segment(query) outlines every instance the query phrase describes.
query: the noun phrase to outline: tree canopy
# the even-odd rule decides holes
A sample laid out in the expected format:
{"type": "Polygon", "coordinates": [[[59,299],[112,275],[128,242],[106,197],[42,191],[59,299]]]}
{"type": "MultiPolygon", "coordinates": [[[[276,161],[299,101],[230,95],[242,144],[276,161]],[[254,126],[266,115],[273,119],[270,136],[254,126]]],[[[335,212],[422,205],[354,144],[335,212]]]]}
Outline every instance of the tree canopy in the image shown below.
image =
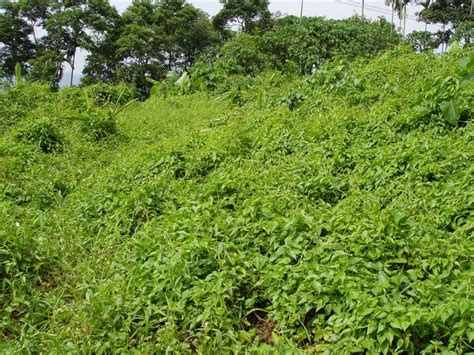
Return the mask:
{"type": "Polygon", "coordinates": [[[271,18],[271,14],[268,8],[269,2],[268,0],[256,0],[252,1],[248,0],[219,0],[223,5],[222,9],[213,19],[214,26],[220,31],[224,31],[225,27],[231,25],[236,25],[244,32],[253,32],[259,25],[264,28],[268,26],[271,18]]]}
{"type": "Polygon", "coordinates": [[[79,49],[88,51],[83,79],[83,83],[127,81],[139,87],[144,93],[147,89],[146,77],[161,78],[165,76],[167,71],[182,71],[191,66],[203,51],[217,42],[219,38],[210,21],[208,15],[183,0],[136,0],[121,14],[106,0],[21,0],[2,2],[0,6],[0,72],[5,77],[13,77],[16,63],[21,65],[23,73],[32,79],[47,82],[56,87],[66,71],[70,71],[70,85],[76,68],[76,54],[79,49]]]}
{"type": "Polygon", "coordinates": [[[471,8],[471,0],[426,0],[423,10],[419,14],[420,19],[425,22],[430,23],[452,24],[455,26],[463,22],[472,21],[472,14],[470,14],[471,8]]]}
{"type": "MultiPolygon", "coordinates": [[[[339,21],[316,18],[300,18],[289,16],[282,19],[273,19],[269,9],[269,0],[221,0],[222,10],[210,20],[209,15],[184,0],[135,0],[121,13],[107,0],[5,0],[0,3],[0,77],[10,79],[14,77],[16,64],[20,65],[22,73],[31,80],[46,82],[56,89],[67,72],[69,81],[72,86],[77,64],[76,58],[78,51],[86,52],[86,62],[82,74],[82,84],[127,82],[137,87],[143,96],[147,95],[151,85],[149,79],[162,80],[170,71],[181,73],[200,61],[195,73],[204,70],[202,65],[216,62],[229,73],[243,73],[250,75],[266,68],[285,68],[289,65],[303,73],[308,73],[316,66],[335,55],[370,55],[401,40],[398,35],[387,21],[368,21],[355,18],[339,21]],[[240,31],[249,36],[236,36],[240,31]]],[[[406,40],[418,50],[429,50],[442,43],[453,41],[472,43],[472,22],[470,16],[470,0],[426,0],[418,18],[428,23],[443,23],[449,27],[437,33],[413,33],[406,40]]],[[[387,0],[386,4],[391,6],[402,16],[410,0],[387,0]]]]}

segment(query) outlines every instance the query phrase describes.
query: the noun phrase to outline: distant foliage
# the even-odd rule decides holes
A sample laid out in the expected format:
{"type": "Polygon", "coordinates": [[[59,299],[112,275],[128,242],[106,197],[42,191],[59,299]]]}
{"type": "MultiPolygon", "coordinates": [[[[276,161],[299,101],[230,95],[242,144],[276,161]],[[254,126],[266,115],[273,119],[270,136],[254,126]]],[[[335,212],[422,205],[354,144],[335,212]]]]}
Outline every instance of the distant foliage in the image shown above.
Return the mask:
{"type": "Polygon", "coordinates": [[[406,41],[418,52],[421,52],[438,48],[441,43],[440,39],[437,35],[427,31],[413,31],[407,35],[406,41]]]}
{"type": "Polygon", "coordinates": [[[0,76],[8,78],[14,77],[16,63],[20,64],[26,76],[31,80],[47,83],[56,90],[66,71],[70,73],[71,86],[76,68],[76,55],[79,50],[88,51],[83,79],[84,85],[101,82],[114,83],[125,81],[135,86],[145,98],[150,87],[144,77],[162,78],[170,70],[181,71],[192,65],[199,54],[219,41],[218,33],[214,29],[207,14],[183,0],[143,1],[133,1],[121,15],[108,0],[92,1],[83,0],[67,1],[45,0],[1,0],[0,5],[0,76]]]}
{"type": "Polygon", "coordinates": [[[268,8],[269,4],[269,0],[255,0],[251,1],[245,0],[220,0],[223,6],[220,11],[212,20],[214,27],[218,30],[225,36],[225,29],[229,26],[238,26],[237,30],[241,31],[245,33],[250,33],[268,29],[272,23],[271,14],[268,8]]]}
{"type": "Polygon", "coordinates": [[[192,76],[197,80],[203,80],[211,87],[216,87],[218,81],[222,83],[230,75],[255,75],[265,70],[283,70],[287,73],[309,74],[318,68],[325,62],[336,56],[342,56],[347,58],[370,57],[381,51],[392,47],[400,43],[400,37],[389,23],[382,19],[375,22],[360,19],[355,17],[347,20],[328,20],[321,18],[306,18],[286,17],[276,21],[272,29],[260,36],[243,34],[222,46],[217,54],[206,56],[191,69],[192,76]]]}
{"type": "Polygon", "coordinates": [[[400,43],[400,37],[391,24],[382,18],[377,21],[369,21],[355,17],[344,20],[328,20],[323,18],[311,17],[300,19],[296,17],[286,17],[277,21],[273,29],[262,36],[262,46],[264,51],[273,55],[276,67],[281,68],[288,59],[294,62],[302,73],[310,73],[314,68],[318,68],[321,64],[337,55],[349,58],[374,56],[381,51],[392,47],[400,43]]]}

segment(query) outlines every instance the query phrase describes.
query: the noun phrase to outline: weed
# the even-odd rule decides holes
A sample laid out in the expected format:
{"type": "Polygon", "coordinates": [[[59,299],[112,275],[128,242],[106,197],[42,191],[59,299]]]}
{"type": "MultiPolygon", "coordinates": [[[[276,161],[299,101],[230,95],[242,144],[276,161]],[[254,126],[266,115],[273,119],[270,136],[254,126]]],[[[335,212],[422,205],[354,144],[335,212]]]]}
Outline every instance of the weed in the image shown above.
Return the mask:
{"type": "Polygon", "coordinates": [[[46,118],[34,120],[26,124],[17,135],[17,139],[23,141],[33,144],[43,152],[48,153],[58,152],[63,150],[64,140],[64,136],[56,125],[46,118]]]}
{"type": "MultiPolygon", "coordinates": [[[[167,92],[131,106],[111,88],[62,90],[56,93],[27,82],[0,95],[0,114],[11,113],[12,119],[1,128],[0,156],[0,348],[2,352],[142,353],[191,352],[214,353],[464,353],[472,350],[473,209],[472,80],[471,50],[455,48],[444,54],[415,53],[409,47],[398,47],[369,60],[329,60],[310,75],[298,78],[294,73],[315,60],[304,51],[294,53],[292,75],[271,71],[258,77],[238,76],[218,77],[225,72],[221,65],[192,82],[189,92],[174,85],[167,92]],[[127,140],[103,139],[117,134],[117,126],[127,140]],[[191,91],[204,84],[210,90],[205,94],[191,91]],[[42,154],[62,150],[64,154],[42,154]]],[[[237,70],[258,72],[266,64],[257,53],[252,53],[253,39],[245,36],[227,50],[255,62],[237,70]]],[[[374,33],[362,46],[377,53],[374,33]]],[[[320,29],[320,20],[307,20],[313,30],[320,29]]],[[[335,35],[344,42],[346,33],[335,35]]]]}

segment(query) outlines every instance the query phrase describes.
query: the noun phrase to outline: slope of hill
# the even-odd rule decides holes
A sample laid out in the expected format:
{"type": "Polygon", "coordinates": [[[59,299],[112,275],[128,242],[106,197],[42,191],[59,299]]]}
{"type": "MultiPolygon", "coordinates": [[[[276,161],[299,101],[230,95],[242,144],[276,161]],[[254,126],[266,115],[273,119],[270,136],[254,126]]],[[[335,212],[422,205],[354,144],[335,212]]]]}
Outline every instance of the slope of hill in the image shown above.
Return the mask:
{"type": "Polygon", "coordinates": [[[284,353],[311,352],[372,352],[471,351],[474,337],[472,283],[474,177],[472,51],[457,49],[443,55],[416,54],[399,47],[370,61],[330,62],[311,77],[288,77],[276,71],[253,78],[242,77],[227,94],[215,97],[202,93],[151,99],[125,107],[114,126],[114,109],[93,110],[77,89],[52,93],[34,86],[19,87],[2,96],[0,162],[0,237],[1,290],[0,328],[2,352],[157,352],[274,351],[284,353]]]}

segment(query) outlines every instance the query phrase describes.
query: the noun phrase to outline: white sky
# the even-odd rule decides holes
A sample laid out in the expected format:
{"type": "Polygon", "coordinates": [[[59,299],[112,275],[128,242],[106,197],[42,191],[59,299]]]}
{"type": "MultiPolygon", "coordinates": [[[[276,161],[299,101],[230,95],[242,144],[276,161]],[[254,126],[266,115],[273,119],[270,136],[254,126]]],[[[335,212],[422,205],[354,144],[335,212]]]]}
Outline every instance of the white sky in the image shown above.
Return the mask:
{"type": "MultiPolygon", "coordinates": [[[[303,0],[303,16],[321,16],[333,19],[343,19],[361,13],[361,0],[303,0]]],[[[365,6],[364,17],[374,19],[384,15],[389,22],[391,19],[391,8],[385,5],[383,0],[365,0],[365,6]]],[[[270,9],[272,13],[280,12],[284,15],[300,15],[301,0],[270,0],[270,9]]],[[[407,9],[408,15],[406,22],[406,33],[416,30],[424,30],[425,25],[416,21],[416,12],[421,10],[420,6],[409,5],[407,9]]],[[[222,6],[218,0],[188,0],[188,2],[208,13],[211,17],[219,11],[222,6]]],[[[110,2],[121,12],[127,8],[132,2],[132,0],[110,0],[110,2]]],[[[77,72],[82,71],[84,64],[85,54],[82,50],[78,55],[77,62],[77,72]]],[[[438,25],[428,25],[427,29],[434,32],[442,27],[438,25]]],[[[399,19],[395,14],[395,24],[399,25],[399,19]]],[[[66,66],[65,71],[69,71],[66,66]]]]}

